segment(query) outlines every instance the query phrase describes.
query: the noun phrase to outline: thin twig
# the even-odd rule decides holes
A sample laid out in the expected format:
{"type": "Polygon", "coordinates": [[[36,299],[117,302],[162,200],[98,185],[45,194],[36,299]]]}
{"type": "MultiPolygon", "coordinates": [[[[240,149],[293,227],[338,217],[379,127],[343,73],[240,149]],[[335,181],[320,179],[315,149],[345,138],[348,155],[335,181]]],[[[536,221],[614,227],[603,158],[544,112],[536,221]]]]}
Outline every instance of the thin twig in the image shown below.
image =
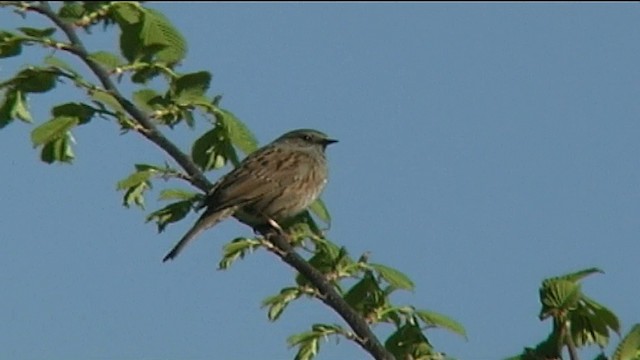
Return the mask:
{"type": "MultiPolygon", "coordinates": [[[[70,46],[66,46],[62,49],[79,57],[91,70],[95,74],[106,91],[111,94],[125,110],[141,127],[135,130],[157,145],[173,158],[186,172],[190,178],[191,183],[202,191],[207,192],[211,189],[212,185],[189,157],[180,150],[159,131],[148,116],[122,95],[110,77],[109,73],[99,64],[91,60],[87,51],[72,25],[66,23],[60,19],[47,2],[41,2],[40,5],[27,5],[27,9],[40,13],[48,18],[65,33],[70,42],[70,46]]],[[[353,330],[358,344],[376,359],[381,360],[394,360],[393,355],[387,351],[370,329],[365,319],[347,304],[321,272],[316,269],[297,253],[284,236],[271,234],[269,240],[281,251],[273,251],[276,255],[303,275],[317,288],[320,293],[319,299],[332,308],[346,321],[353,330]]]]}

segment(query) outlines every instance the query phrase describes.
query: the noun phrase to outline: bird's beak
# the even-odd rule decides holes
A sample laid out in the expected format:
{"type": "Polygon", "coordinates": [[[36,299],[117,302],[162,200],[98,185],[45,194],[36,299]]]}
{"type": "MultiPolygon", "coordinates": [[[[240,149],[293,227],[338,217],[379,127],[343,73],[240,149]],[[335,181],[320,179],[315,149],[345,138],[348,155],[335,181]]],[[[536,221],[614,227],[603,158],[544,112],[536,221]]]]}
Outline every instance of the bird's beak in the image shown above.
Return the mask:
{"type": "Polygon", "coordinates": [[[327,146],[328,145],[335,143],[339,142],[337,141],[339,140],[331,139],[324,139],[323,141],[323,145],[327,146]]]}

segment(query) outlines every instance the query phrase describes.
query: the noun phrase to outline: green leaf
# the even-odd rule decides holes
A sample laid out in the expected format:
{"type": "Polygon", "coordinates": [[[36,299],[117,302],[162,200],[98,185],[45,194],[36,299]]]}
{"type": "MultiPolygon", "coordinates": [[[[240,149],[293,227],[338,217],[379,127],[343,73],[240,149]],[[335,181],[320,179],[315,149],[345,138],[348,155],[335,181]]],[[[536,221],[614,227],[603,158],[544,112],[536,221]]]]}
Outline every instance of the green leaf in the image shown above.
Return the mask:
{"type": "Polygon", "coordinates": [[[151,170],[144,170],[142,171],[137,171],[132,174],[126,178],[122,180],[117,183],[117,190],[125,190],[139,185],[147,182],[151,179],[155,172],[151,170]]]}
{"type": "Polygon", "coordinates": [[[575,309],[582,295],[581,291],[580,284],[566,280],[558,279],[560,280],[545,280],[539,292],[540,296],[540,300],[543,306],[539,316],[542,320],[543,319],[550,315],[559,311],[569,311],[575,309]]]}
{"type": "Polygon", "coordinates": [[[216,116],[223,124],[228,134],[231,143],[247,155],[254,151],[258,148],[258,143],[255,137],[242,121],[239,120],[234,114],[227,110],[222,109],[218,109],[216,116]]]}
{"type": "Polygon", "coordinates": [[[168,224],[173,223],[179,221],[185,217],[190,211],[192,207],[192,202],[188,200],[186,201],[181,201],[170,204],[148,215],[145,222],[154,221],[157,223],[158,228],[158,232],[162,232],[168,224]]]}
{"type": "Polygon", "coordinates": [[[116,20],[120,25],[133,24],[139,23],[143,17],[143,12],[140,6],[136,4],[129,2],[114,2],[111,8],[111,12],[116,20]]]}
{"type": "Polygon", "coordinates": [[[289,287],[281,290],[279,294],[272,296],[268,297],[262,301],[262,307],[268,307],[268,319],[271,321],[276,321],[291,301],[298,299],[302,294],[298,288],[293,287],[289,287]]]}
{"type": "Polygon", "coordinates": [[[149,112],[160,109],[164,109],[165,102],[161,95],[152,89],[146,88],[136,91],[133,95],[133,99],[136,104],[141,108],[149,112]]]}
{"type": "Polygon", "coordinates": [[[115,54],[105,51],[99,51],[93,53],[89,55],[89,59],[101,65],[108,71],[112,72],[117,68],[123,65],[124,61],[120,57],[115,54]]]}
{"type": "Polygon", "coordinates": [[[75,156],[71,147],[70,144],[73,140],[71,135],[68,131],[65,135],[47,143],[44,145],[41,151],[41,160],[46,163],[50,164],[56,162],[71,163],[75,156]]]}
{"type": "Polygon", "coordinates": [[[612,360],[640,360],[640,324],[635,324],[626,336],[622,340],[617,347],[611,359],[612,360]]]}
{"type": "Polygon", "coordinates": [[[374,263],[368,265],[375,270],[379,275],[381,277],[392,286],[399,289],[412,290],[414,289],[414,283],[406,275],[399,271],[390,267],[380,264],[372,264],[374,263]]]}
{"type": "Polygon", "coordinates": [[[590,313],[594,314],[594,316],[602,320],[605,325],[610,328],[620,336],[621,328],[620,322],[617,316],[609,309],[603,305],[585,295],[582,295],[582,300],[590,313]]]}
{"type": "Polygon", "coordinates": [[[67,2],[62,6],[58,12],[59,17],[63,19],[66,22],[73,22],[78,20],[82,18],[85,12],[84,6],[78,2],[67,2]]]}
{"type": "Polygon", "coordinates": [[[44,93],[54,88],[56,84],[57,75],[52,73],[46,69],[32,67],[21,71],[15,76],[12,82],[15,88],[27,93],[44,93]]]}
{"type": "Polygon", "coordinates": [[[123,113],[127,113],[124,109],[114,96],[107,92],[103,90],[95,90],[90,95],[96,104],[102,108],[107,108],[113,111],[123,113]]]}
{"type": "Polygon", "coordinates": [[[437,354],[418,326],[415,324],[408,323],[398,328],[386,341],[384,345],[387,350],[393,354],[396,359],[434,359],[437,354]]]}
{"type": "Polygon", "coordinates": [[[159,172],[163,172],[166,170],[165,169],[159,166],[155,165],[138,163],[134,165],[136,171],[149,171],[153,173],[159,172]]]}
{"type": "Polygon", "coordinates": [[[225,155],[228,151],[229,146],[225,138],[222,130],[218,126],[203,135],[194,142],[191,154],[193,161],[204,171],[208,171],[214,169],[223,167],[226,163],[227,159],[225,155]]]}
{"type": "Polygon", "coordinates": [[[19,38],[15,34],[8,32],[4,31],[0,31],[0,58],[6,58],[16,56],[21,54],[22,48],[22,44],[24,40],[19,38]]]}
{"type": "Polygon", "coordinates": [[[604,271],[598,268],[589,268],[587,269],[586,269],[567,274],[552,278],[549,280],[564,280],[572,282],[577,282],[590,275],[598,273],[604,273],[604,271]]]}
{"type": "Polygon", "coordinates": [[[12,89],[7,91],[0,106],[0,129],[6,126],[15,119],[19,119],[25,122],[31,122],[32,120],[26,106],[22,92],[12,89]]]}
{"type": "Polygon", "coordinates": [[[97,110],[92,107],[83,103],[66,103],[57,106],[52,109],[52,113],[55,118],[64,117],[75,118],[79,124],[85,124],[89,122],[94,115],[97,110]]]}
{"type": "Polygon", "coordinates": [[[12,109],[11,110],[11,118],[16,118],[28,123],[32,122],[31,116],[27,109],[25,95],[20,91],[15,91],[15,101],[12,109]]]}
{"type": "Polygon", "coordinates": [[[175,79],[172,87],[177,101],[183,103],[193,100],[200,100],[204,99],[204,96],[210,85],[212,77],[210,73],[205,71],[191,73],[185,74],[175,79]]]}
{"type": "Polygon", "coordinates": [[[159,200],[165,200],[163,201],[174,200],[187,200],[192,201],[197,198],[201,194],[193,192],[180,189],[166,189],[161,191],[159,198],[159,200]]]}
{"type": "Polygon", "coordinates": [[[370,317],[374,313],[381,310],[386,306],[388,302],[384,293],[375,279],[370,272],[367,272],[362,279],[350,288],[344,296],[344,300],[353,308],[362,315],[366,317],[370,317]]]}
{"type": "Polygon", "coordinates": [[[330,214],[326,206],[323,201],[319,198],[318,198],[309,206],[309,210],[321,219],[324,223],[329,224],[331,223],[331,219],[330,214]]]}
{"type": "Polygon", "coordinates": [[[300,344],[299,349],[294,359],[295,360],[309,360],[314,358],[318,354],[319,350],[319,340],[317,337],[310,339],[306,342],[300,344]]]}
{"type": "Polygon", "coordinates": [[[260,241],[254,239],[244,238],[236,238],[231,242],[225,245],[223,250],[223,257],[219,264],[218,269],[223,270],[229,268],[233,262],[239,258],[244,258],[247,252],[252,251],[262,245],[260,241]]]}
{"type": "MultiPolygon", "coordinates": [[[[128,207],[136,205],[144,209],[144,192],[151,188],[151,184],[150,179],[159,172],[162,170],[160,168],[152,165],[142,164],[135,164],[136,171],[124,179],[117,183],[117,190],[126,190],[123,199],[123,206],[128,207]]],[[[174,209],[177,213],[179,210],[174,209]]]]}
{"type": "Polygon", "coordinates": [[[133,63],[143,57],[143,49],[140,43],[140,31],[142,27],[141,23],[128,24],[120,21],[121,34],[119,40],[121,54],[131,63],[133,63]]]}
{"type": "MultiPolygon", "coordinates": [[[[352,261],[348,258],[345,247],[344,249],[326,240],[316,243],[317,248],[313,257],[308,261],[311,265],[324,274],[335,271],[339,265],[352,261]]],[[[296,275],[296,283],[301,286],[308,285],[308,280],[301,274],[296,275]]],[[[288,227],[286,231],[289,231],[288,227]]]]}
{"type": "Polygon", "coordinates": [[[568,315],[568,322],[570,326],[571,335],[576,347],[580,348],[592,344],[596,344],[602,347],[606,347],[610,339],[610,335],[606,324],[598,317],[586,310],[585,306],[580,306],[577,310],[571,311],[568,315]]]}
{"type": "Polygon", "coordinates": [[[163,14],[153,9],[145,8],[144,15],[143,25],[140,31],[140,37],[145,48],[155,48],[160,50],[154,52],[157,60],[167,63],[171,65],[179,62],[185,57],[187,49],[185,38],[179,32],[163,14]]]}
{"type": "Polygon", "coordinates": [[[60,70],[63,70],[67,72],[76,76],[79,76],[77,72],[68,64],[64,61],[54,56],[50,55],[51,56],[47,56],[44,60],[44,63],[60,70]]]}
{"type": "Polygon", "coordinates": [[[62,137],[71,129],[78,124],[78,119],[74,117],[60,116],[62,117],[57,117],[39,126],[32,131],[31,136],[32,144],[36,147],[62,137]]]}
{"type": "Polygon", "coordinates": [[[150,182],[143,182],[138,184],[127,189],[123,198],[123,205],[128,208],[132,205],[135,205],[143,209],[144,209],[144,192],[150,188],[151,186],[150,182]]]}
{"type": "Polygon", "coordinates": [[[54,34],[56,30],[57,29],[52,27],[41,29],[34,28],[28,27],[19,27],[18,30],[19,30],[26,35],[29,36],[37,38],[47,38],[54,34]]]}
{"type": "Polygon", "coordinates": [[[447,316],[436,312],[424,310],[416,310],[415,313],[421,321],[422,320],[427,326],[435,326],[441,328],[446,329],[467,339],[466,331],[462,324],[447,316]]]}
{"type": "Polygon", "coordinates": [[[303,333],[293,335],[288,338],[287,341],[290,347],[298,346],[298,351],[295,358],[297,360],[307,360],[312,359],[319,353],[319,340],[329,335],[344,332],[338,325],[315,324],[312,328],[312,331],[308,331],[303,333]]]}

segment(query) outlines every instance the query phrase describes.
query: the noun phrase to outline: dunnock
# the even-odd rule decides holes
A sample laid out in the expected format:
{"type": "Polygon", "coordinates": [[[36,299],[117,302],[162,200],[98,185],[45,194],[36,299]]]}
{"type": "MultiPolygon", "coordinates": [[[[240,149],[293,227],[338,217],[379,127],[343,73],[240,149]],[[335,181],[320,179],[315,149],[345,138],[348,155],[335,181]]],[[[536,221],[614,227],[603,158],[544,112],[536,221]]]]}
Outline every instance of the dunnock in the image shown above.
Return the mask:
{"type": "Polygon", "coordinates": [[[281,136],[271,143],[250,154],[233,170],[221,178],[213,187],[205,199],[202,206],[207,208],[193,226],[164,258],[163,262],[175,258],[182,249],[197,235],[204,230],[233,215],[241,221],[255,227],[265,225],[279,227],[278,223],[294,217],[306,209],[320,195],[327,181],[328,171],[325,150],[328,145],[337,142],[321,132],[309,129],[301,129],[289,132],[281,136]]]}

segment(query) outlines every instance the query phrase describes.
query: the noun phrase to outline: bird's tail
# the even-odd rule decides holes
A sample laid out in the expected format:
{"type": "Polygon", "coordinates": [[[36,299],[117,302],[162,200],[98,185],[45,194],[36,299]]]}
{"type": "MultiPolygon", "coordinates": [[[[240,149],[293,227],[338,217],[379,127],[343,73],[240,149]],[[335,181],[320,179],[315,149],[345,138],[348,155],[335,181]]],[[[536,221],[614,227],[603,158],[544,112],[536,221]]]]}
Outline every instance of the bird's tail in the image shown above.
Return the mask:
{"type": "Polygon", "coordinates": [[[163,259],[163,262],[174,259],[190,241],[194,239],[201,232],[215,225],[229,216],[233,214],[233,209],[227,208],[222,210],[211,212],[207,210],[196,222],[194,225],[181,239],[163,259]]]}

